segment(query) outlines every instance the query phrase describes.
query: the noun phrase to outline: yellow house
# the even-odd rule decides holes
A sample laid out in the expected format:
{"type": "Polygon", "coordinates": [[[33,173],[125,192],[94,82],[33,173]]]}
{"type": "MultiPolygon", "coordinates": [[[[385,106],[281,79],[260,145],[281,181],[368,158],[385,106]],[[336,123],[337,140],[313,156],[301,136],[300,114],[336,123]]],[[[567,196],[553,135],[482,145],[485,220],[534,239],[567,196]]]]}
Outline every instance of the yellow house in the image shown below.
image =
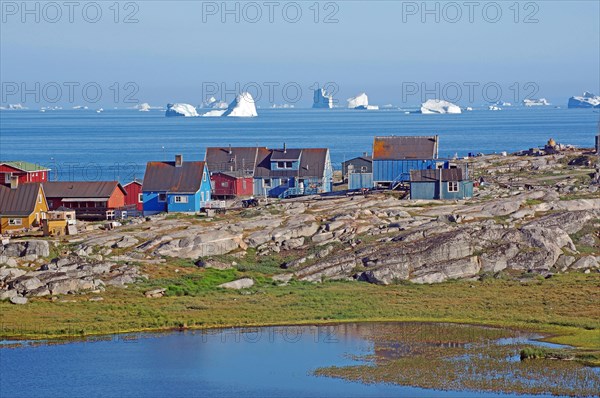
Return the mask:
{"type": "Polygon", "coordinates": [[[42,220],[46,219],[46,215],[48,207],[43,187],[40,183],[28,183],[19,185],[17,179],[11,180],[11,187],[0,186],[0,233],[4,233],[8,232],[40,227],[42,220]]]}

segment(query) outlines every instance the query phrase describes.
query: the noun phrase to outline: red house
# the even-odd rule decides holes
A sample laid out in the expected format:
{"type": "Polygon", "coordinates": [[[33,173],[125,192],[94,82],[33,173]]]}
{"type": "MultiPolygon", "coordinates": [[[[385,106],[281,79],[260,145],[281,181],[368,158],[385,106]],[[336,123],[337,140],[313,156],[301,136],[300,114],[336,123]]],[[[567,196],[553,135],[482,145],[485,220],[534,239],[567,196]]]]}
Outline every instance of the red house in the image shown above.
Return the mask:
{"type": "Polygon", "coordinates": [[[43,184],[44,190],[45,191],[49,209],[52,210],[62,206],[75,210],[78,219],[113,219],[115,216],[115,210],[123,209],[125,205],[125,200],[127,193],[118,181],[96,181],[92,182],[82,181],[68,182],[64,182],[48,182],[43,184]]]}
{"type": "Polygon", "coordinates": [[[10,186],[11,182],[11,176],[17,176],[19,184],[34,182],[38,182],[43,183],[48,181],[48,173],[49,169],[37,164],[21,161],[0,161],[0,184],[10,186]]]}
{"type": "Polygon", "coordinates": [[[239,173],[231,172],[216,172],[211,174],[212,195],[215,197],[225,197],[248,196],[253,195],[253,177],[245,175],[239,175],[239,173]]]}
{"type": "Polygon", "coordinates": [[[130,208],[134,208],[139,212],[143,212],[143,204],[142,183],[136,180],[134,180],[122,186],[128,194],[125,198],[125,203],[126,207],[130,208]]]}

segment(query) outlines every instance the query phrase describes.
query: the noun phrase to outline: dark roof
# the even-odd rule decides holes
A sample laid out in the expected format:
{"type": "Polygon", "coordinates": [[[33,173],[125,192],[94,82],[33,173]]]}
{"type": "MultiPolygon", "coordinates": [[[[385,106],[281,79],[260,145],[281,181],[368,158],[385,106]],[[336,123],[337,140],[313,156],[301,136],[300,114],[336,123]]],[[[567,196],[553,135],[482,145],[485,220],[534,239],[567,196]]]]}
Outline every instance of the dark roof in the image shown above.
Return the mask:
{"type": "Polygon", "coordinates": [[[271,156],[271,161],[292,161],[300,159],[302,153],[302,149],[289,149],[273,149],[271,156]]]}
{"type": "Polygon", "coordinates": [[[46,197],[51,198],[110,198],[116,188],[120,189],[125,195],[126,192],[119,182],[115,181],[60,181],[56,182],[47,182],[43,184],[46,197]]]}
{"type": "Polygon", "coordinates": [[[366,162],[372,163],[373,159],[372,156],[360,156],[350,159],[349,159],[343,162],[343,164],[350,163],[357,160],[362,160],[366,162]]]}
{"type": "Polygon", "coordinates": [[[46,171],[51,170],[38,164],[22,161],[0,161],[0,165],[6,165],[19,170],[26,172],[46,171]]]}
{"type": "Polygon", "coordinates": [[[174,162],[148,162],[146,168],[142,189],[146,192],[151,191],[161,191],[173,193],[196,193],[200,188],[202,182],[205,165],[205,161],[195,161],[193,162],[183,162],[182,166],[176,167],[174,162]]]}
{"type": "Polygon", "coordinates": [[[442,171],[442,182],[451,181],[462,181],[466,178],[463,178],[463,170],[460,168],[455,168],[453,169],[438,169],[416,170],[411,170],[410,175],[410,182],[435,182],[439,181],[439,171],[442,171]]]}
{"type": "Polygon", "coordinates": [[[373,160],[392,160],[415,159],[433,159],[437,157],[438,136],[386,136],[384,137],[375,137],[373,147],[373,160]]]}
{"type": "Polygon", "coordinates": [[[210,172],[234,172],[239,171],[250,174],[254,172],[258,154],[262,151],[266,151],[266,148],[256,147],[209,147],[206,151],[205,161],[210,172]]]}
{"type": "Polygon", "coordinates": [[[327,148],[304,148],[300,149],[287,149],[287,153],[299,151],[300,155],[299,157],[300,161],[299,170],[271,170],[270,165],[271,161],[275,161],[272,157],[273,150],[269,152],[257,165],[255,172],[255,177],[269,178],[288,177],[311,178],[315,177],[319,178],[323,177],[324,171],[326,166],[328,150],[327,148]]]}
{"type": "Polygon", "coordinates": [[[20,185],[15,189],[12,189],[2,185],[0,185],[0,215],[7,216],[29,216],[35,209],[37,199],[40,188],[40,183],[28,183],[20,185]]]}

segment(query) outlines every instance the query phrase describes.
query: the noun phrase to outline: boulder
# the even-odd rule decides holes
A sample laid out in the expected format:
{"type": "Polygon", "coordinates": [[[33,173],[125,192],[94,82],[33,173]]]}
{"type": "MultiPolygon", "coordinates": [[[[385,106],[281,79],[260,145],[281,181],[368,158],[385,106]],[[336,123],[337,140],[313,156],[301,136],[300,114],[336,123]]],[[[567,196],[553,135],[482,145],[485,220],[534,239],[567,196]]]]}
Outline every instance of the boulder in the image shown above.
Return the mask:
{"type": "Polygon", "coordinates": [[[578,270],[582,270],[595,269],[600,268],[600,265],[594,256],[585,256],[576,261],[576,262],[569,267],[572,269],[578,270]]]}
{"type": "Polygon", "coordinates": [[[146,298],[159,298],[164,296],[166,291],[166,289],[164,288],[158,288],[148,291],[147,291],[144,293],[146,298]]]}
{"type": "Polygon", "coordinates": [[[236,289],[234,290],[244,289],[252,287],[254,283],[253,279],[249,278],[244,278],[230,282],[225,283],[218,285],[218,287],[228,289],[236,289]]]}
{"type": "Polygon", "coordinates": [[[19,296],[16,296],[9,299],[12,304],[21,305],[27,304],[28,300],[27,298],[19,296]]]}

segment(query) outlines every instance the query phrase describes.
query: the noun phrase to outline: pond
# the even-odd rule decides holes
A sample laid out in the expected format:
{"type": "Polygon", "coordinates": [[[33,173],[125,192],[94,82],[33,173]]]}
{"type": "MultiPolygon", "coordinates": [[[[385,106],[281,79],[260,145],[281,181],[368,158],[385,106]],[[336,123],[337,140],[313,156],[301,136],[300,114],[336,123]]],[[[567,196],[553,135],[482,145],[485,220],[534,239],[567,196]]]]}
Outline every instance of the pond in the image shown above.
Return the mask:
{"type": "Polygon", "coordinates": [[[412,323],[358,323],[337,325],[269,327],[246,329],[224,329],[118,335],[63,342],[4,341],[0,346],[0,397],[96,396],[111,397],[187,397],[201,396],[220,397],[384,397],[399,396],[422,397],[524,397],[528,394],[557,395],[595,395],[600,391],[600,372],[571,361],[531,360],[521,362],[518,357],[521,348],[537,344],[531,334],[502,329],[463,325],[412,323]]]}

